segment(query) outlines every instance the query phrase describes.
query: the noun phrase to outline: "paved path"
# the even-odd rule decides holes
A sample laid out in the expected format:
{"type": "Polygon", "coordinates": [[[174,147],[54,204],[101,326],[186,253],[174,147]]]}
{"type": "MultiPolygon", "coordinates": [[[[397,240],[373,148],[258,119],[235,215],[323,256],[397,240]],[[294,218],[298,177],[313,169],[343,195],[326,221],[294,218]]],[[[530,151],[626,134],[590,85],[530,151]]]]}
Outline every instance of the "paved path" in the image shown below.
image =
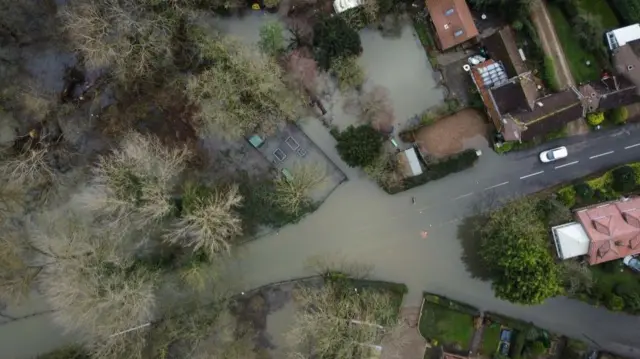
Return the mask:
{"type": "MultiPolygon", "coordinates": [[[[373,265],[373,278],[406,283],[409,288],[405,306],[418,306],[424,290],[473,304],[481,309],[494,311],[532,322],[544,328],[583,339],[587,336],[609,350],[640,358],[640,325],[639,318],[609,311],[565,298],[555,298],[539,306],[520,306],[496,299],[488,283],[472,279],[461,261],[461,245],[457,238],[458,224],[466,216],[473,213],[475,206],[486,206],[488,200],[524,195],[619,164],[640,159],[640,128],[636,125],[625,128],[575,137],[547,144],[551,148],[561,142],[567,146],[570,157],[557,163],[542,165],[537,158],[539,149],[499,156],[487,149],[475,168],[394,196],[386,195],[355,169],[343,168],[351,180],[337,189],[318,211],[298,224],[286,227],[276,236],[264,237],[239,249],[236,274],[250,288],[281,280],[309,275],[308,259],[317,256],[340,256],[373,265]],[[421,230],[429,231],[428,240],[420,236],[421,230]],[[411,206],[411,197],[416,197],[416,204],[411,206]]],[[[305,125],[305,131],[341,166],[333,147],[333,140],[315,121],[305,125]]]]}

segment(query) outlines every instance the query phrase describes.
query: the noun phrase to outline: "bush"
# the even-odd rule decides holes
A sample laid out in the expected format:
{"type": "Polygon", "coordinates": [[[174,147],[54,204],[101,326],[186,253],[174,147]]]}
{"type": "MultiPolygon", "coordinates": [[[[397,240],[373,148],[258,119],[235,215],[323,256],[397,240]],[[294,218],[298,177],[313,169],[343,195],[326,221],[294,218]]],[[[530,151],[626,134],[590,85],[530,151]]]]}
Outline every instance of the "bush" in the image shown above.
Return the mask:
{"type": "Polygon", "coordinates": [[[365,80],[365,75],[363,70],[359,64],[356,56],[350,56],[348,57],[340,57],[332,60],[331,65],[332,72],[338,81],[340,89],[343,91],[353,88],[360,88],[365,80]]]}
{"type": "Polygon", "coordinates": [[[366,125],[362,125],[358,127],[349,126],[346,130],[338,134],[337,139],[337,150],[343,160],[351,167],[364,167],[373,163],[378,157],[382,151],[383,138],[381,134],[370,126],[366,125]]]}
{"type": "Polygon", "coordinates": [[[512,346],[510,350],[510,357],[514,359],[518,359],[521,358],[524,347],[526,340],[526,333],[522,330],[517,330],[515,333],[515,338],[513,339],[512,346]]]}
{"type": "Polygon", "coordinates": [[[450,174],[467,169],[473,166],[479,157],[474,150],[467,150],[459,154],[452,156],[437,163],[431,165],[426,168],[425,172],[418,176],[406,178],[403,182],[403,186],[404,190],[419,186],[434,180],[442,178],[450,174]]]}
{"type": "Polygon", "coordinates": [[[260,50],[264,53],[270,56],[275,56],[283,52],[285,46],[285,42],[283,34],[283,26],[277,21],[272,21],[267,23],[260,28],[260,39],[258,43],[260,50]]]}
{"type": "Polygon", "coordinates": [[[570,208],[574,206],[576,201],[576,191],[574,187],[568,186],[561,189],[557,192],[557,199],[567,207],[570,208]]]}
{"type": "Polygon", "coordinates": [[[635,172],[632,167],[627,166],[623,166],[617,168],[612,171],[613,181],[612,185],[613,189],[620,193],[628,193],[635,189],[636,185],[636,177],[635,172]]]}
{"type": "Polygon", "coordinates": [[[605,304],[605,306],[609,309],[613,311],[621,311],[624,309],[625,305],[624,300],[619,296],[614,294],[610,294],[607,298],[605,304]]]}
{"type": "Polygon", "coordinates": [[[619,107],[608,111],[607,116],[606,116],[609,121],[615,124],[625,124],[628,118],[628,111],[626,107],[619,107]]]}
{"type": "Polygon", "coordinates": [[[594,191],[588,184],[584,183],[580,183],[573,186],[576,194],[581,198],[584,200],[588,200],[593,198],[594,192],[594,191]]]}
{"type": "Polygon", "coordinates": [[[354,56],[359,55],[361,51],[361,42],[358,33],[346,23],[342,17],[337,16],[327,17],[317,22],[314,27],[314,35],[313,42],[316,52],[316,59],[320,65],[326,70],[330,69],[331,62],[336,58],[354,56]]]}
{"type": "Polygon", "coordinates": [[[596,113],[591,113],[587,115],[587,121],[589,125],[594,126],[600,125],[604,120],[605,119],[604,114],[605,113],[599,112],[594,112],[596,113]]]}
{"type": "Polygon", "coordinates": [[[495,145],[494,146],[495,151],[499,154],[502,154],[508,152],[512,150],[514,146],[514,142],[503,142],[500,147],[499,147],[495,145]]]}
{"type": "Polygon", "coordinates": [[[540,341],[534,341],[529,348],[529,351],[536,357],[538,357],[545,353],[547,349],[544,344],[540,341]]]}
{"type": "Polygon", "coordinates": [[[617,13],[622,19],[625,24],[629,25],[640,22],[640,0],[611,0],[610,3],[617,13]]]}

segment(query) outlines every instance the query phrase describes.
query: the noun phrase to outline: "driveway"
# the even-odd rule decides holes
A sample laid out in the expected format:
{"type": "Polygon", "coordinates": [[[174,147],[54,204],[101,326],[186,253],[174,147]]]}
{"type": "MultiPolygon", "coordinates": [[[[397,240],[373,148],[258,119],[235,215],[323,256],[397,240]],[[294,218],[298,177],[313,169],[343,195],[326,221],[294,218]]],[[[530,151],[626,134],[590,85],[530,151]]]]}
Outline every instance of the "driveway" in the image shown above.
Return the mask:
{"type": "MultiPolygon", "coordinates": [[[[638,318],[620,313],[615,313],[566,298],[554,298],[539,306],[522,306],[495,299],[489,283],[471,278],[461,260],[462,251],[458,236],[458,225],[464,217],[474,213],[474,206],[485,206],[488,199],[504,199],[527,194],[623,163],[640,160],[640,125],[633,125],[626,128],[593,133],[548,143],[545,148],[561,143],[567,146],[570,155],[567,159],[548,165],[541,164],[537,157],[539,149],[499,156],[486,148],[479,162],[474,168],[394,196],[387,195],[369,180],[350,169],[344,170],[351,180],[336,190],[319,210],[298,224],[286,227],[276,235],[262,238],[239,249],[236,273],[248,288],[312,274],[305,264],[308,258],[319,255],[338,255],[375,266],[372,275],[376,279],[407,283],[409,290],[404,306],[418,306],[424,290],[474,304],[483,310],[495,311],[534,323],[544,328],[584,340],[589,338],[605,349],[632,357],[640,357],[640,327],[638,318]],[[423,239],[419,233],[425,229],[430,233],[428,239],[423,239]],[[416,205],[411,205],[411,197],[416,197],[416,205]]],[[[332,157],[337,156],[328,143],[319,144],[332,157]]],[[[316,141],[328,141],[332,139],[319,138],[309,135],[316,141]]]]}

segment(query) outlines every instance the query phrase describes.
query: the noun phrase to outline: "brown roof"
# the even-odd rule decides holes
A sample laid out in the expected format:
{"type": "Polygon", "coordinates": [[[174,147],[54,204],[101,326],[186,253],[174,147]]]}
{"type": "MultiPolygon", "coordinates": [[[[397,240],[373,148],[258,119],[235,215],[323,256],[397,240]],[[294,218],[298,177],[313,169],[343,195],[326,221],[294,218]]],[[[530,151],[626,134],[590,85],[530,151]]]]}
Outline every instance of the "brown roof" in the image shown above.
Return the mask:
{"type": "Polygon", "coordinates": [[[445,50],[460,44],[475,37],[479,34],[472,17],[468,6],[465,0],[424,0],[437,33],[441,49],[445,50]]]}
{"type": "Polygon", "coordinates": [[[537,136],[543,135],[560,129],[569,122],[580,118],[584,115],[582,105],[578,96],[571,88],[562,92],[553,94],[537,100],[534,109],[530,111],[515,113],[510,114],[518,125],[525,127],[521,135],[523,140],[530,140],[537,136]]]}
{"type": "Polygon", "coordinates": [[[640,40],[635,40],[615,49],[612,57],[612,61],[615,68],[615,74],[624,76],[637,86],[640,87],[640,40]]]}
{"type": "Polygon", "coordinates": [[[483,44],[491,58],[497,61],[502,61],[504,66],[510,78],[529,71],[526,65],[520,56],[515,39],[515,34],[513,30],[510,26],[506,26],[491,35],[483,39],[483,44]]]}
{"type": "MultiPolygon", "coordinates": [[[[499,112],[503,114],[514,112],[528,111],[532,110],[535,101],[535,97],[530,101],[528,100],[520,80],[515,80],[502,86],[491,89],[491,92],[497,105],[499,112]]],[[[536,90],[534,85],[534,91],[536,90]]]]}
{"type": "Polygon", "coordinates": [[[638,88],[624,75],[606,77],[599,80],[592,81],[580,87],[580,91],[584,97],[585,106],[591,111],[599,110],[603,111],[640,102],[640,95],[638,95],[638,88]]]}
{"type": "MultiPolygon", "coordinates": [[[[528,103],[529,109],[533,109],[533,105],[538,96],[539,96],[536,85],[530,75],[530,71],[521,57],[515,39],[515,33],[510,26],[506,26],[483,40],[483,43],[489,55],[496,61],[501,62],[505,69],[509,78],[520,76],[518,95],[524,98],[518,102],[528,103]]],[[[506,113],[502,109],[501,113],[506,113]]]]}
{"type": "Polygon", "coordinates": [[[578,211],[576,215],[586,232],[590,240],[588,256],[590,265],[596,264],[640,253],[640,196],[636,198],[599,205],[578,211]]]}
{"type": "Polygon", "coordinates": [[[501,130],[503,126],[502,122],[500,120],[500,113],[498,112],[496,103],[494,101],[489,89],[484,82],[483,78],[479,71],[483,68],[495,64],[493,60],[490,59],[476,66],[471,69],[471,73],[472,79],[477,88],[485,106],[487,113],[489,117],[493,122],[495,126],[498,130],[501,130]]]}

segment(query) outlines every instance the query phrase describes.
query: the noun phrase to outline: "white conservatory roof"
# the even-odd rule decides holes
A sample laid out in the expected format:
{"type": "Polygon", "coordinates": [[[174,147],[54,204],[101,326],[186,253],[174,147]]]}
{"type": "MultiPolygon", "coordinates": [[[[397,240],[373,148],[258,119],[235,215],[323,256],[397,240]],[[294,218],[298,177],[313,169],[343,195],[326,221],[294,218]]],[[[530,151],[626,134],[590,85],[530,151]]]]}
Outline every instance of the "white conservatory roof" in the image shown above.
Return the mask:
{"type": "Polygon", "coordinates": [[[584,229],[580,223],[573,222],[551,228],[558,256],[561,259],[566,259],[588,254],[590,241],[584,229]]]}
{"type": "Polygon", "coordinates": [[[363,4],[363,0],[335,0],[333,4],[336,13],[340,13],[349,9],[357,7],[363,4]]]}
{"type": "Polygon", "coordinates": [[[628,43],[629,42],[640,39],[640,23],[631,25],[613,30],[607,33],[607,38],[609,45],[609,49],[613,50],[628,43]]]}

